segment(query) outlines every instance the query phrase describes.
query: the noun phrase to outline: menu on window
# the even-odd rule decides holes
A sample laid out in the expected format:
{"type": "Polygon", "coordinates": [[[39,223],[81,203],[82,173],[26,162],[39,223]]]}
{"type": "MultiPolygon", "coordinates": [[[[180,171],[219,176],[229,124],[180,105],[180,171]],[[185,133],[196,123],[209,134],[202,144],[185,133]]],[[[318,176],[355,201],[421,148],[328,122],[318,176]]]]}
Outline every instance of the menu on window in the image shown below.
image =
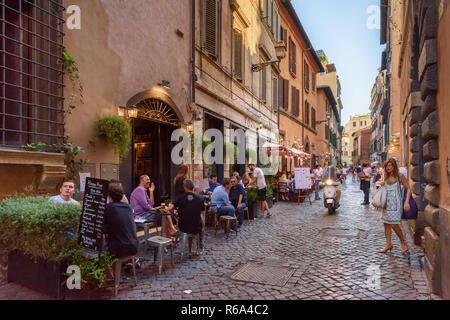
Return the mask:
{"type": "Polygon", "coordinates": [[[102,246],[102,234],[104,226],[106,205],[107,201],[108,187],[109,181],[87,177],[86,180],[84,197],[83,201],[82,214],[80,219],[79,240],[84,248],[98,252],[101,252],[102,246]]]}

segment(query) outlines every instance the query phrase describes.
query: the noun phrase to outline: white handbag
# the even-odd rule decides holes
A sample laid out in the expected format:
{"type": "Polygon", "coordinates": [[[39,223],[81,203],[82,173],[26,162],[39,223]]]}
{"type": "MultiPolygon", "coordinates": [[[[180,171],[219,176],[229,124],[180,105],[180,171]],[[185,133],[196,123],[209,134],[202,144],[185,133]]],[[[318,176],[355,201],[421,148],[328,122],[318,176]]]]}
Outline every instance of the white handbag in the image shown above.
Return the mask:
{"type": "Polygon", "coordinates": [[[385,186],[381,187],[377,190],[374,193],[372,197],[372,205],[377,208],[381,208],[381,209],[385,208],[387,200],[387,192],[385,186]]]}

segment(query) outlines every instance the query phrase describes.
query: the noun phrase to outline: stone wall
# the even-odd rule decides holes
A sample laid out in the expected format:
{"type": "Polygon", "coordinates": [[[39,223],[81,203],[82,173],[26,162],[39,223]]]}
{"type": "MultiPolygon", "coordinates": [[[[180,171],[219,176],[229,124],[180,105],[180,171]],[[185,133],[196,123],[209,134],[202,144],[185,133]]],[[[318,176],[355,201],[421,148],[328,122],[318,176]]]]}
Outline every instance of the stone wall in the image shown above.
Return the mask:
{"type": "Polygon", "coordinates": [[[411,64],[412,93],[410,115],[411,145],[410,143],[412,169],[411,177],[414,181],[412,187],[417,202],[422,210],[425,223],[422,239],[425,252],[425,271],[433,293],[441,294],[441,273],[439,215],[440,193],[439,187],[440,183],[439,152],[438,138],[439,134],[439,118],[437,112],[436,96],[438,87],[437,43],[438,9],[436,1],[421,1],[416,3],[414,10],[415,14],[414,29],[412,36],[411,49],[413,53],[411,64]]]}

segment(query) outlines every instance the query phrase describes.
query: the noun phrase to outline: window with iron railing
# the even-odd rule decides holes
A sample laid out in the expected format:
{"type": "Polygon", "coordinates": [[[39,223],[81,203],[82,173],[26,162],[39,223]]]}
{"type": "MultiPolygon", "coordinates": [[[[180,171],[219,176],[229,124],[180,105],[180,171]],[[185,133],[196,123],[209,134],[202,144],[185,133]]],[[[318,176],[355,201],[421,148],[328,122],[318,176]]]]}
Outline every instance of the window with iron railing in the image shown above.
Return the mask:
{"type": "Polygon", "coordinates": [[[64,142],[63,71],[63,0],[0,0],[0,26],[1,30],[0,41],[0,85],[0,146],[13,147],[20,147],[29,143],[43,142],[50,145],[64,142]]]}

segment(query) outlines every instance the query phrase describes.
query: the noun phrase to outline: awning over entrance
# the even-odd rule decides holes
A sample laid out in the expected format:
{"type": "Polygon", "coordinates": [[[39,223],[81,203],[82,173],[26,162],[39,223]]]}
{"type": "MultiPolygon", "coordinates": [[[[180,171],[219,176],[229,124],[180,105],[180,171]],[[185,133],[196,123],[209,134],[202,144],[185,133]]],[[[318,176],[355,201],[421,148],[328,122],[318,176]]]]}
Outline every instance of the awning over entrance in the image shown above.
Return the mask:
{"type": "Polygon", "coordinates": [[[309,159],[313,157],[311,155],[300,150],[294,148],[290,148],[279,145],[272,143],[266,142],[263,146],[263,150],[266,151],[278,151],[282,153],[285,153],[290,156],[302,158],[307,158],[309,159]]]}
{"type": "Polygon", "coordinates": [[[263,145],[263,150],[266,151],[285,151],[285,147],[272,143],[268,142],[267,142],[263,145]]]}

